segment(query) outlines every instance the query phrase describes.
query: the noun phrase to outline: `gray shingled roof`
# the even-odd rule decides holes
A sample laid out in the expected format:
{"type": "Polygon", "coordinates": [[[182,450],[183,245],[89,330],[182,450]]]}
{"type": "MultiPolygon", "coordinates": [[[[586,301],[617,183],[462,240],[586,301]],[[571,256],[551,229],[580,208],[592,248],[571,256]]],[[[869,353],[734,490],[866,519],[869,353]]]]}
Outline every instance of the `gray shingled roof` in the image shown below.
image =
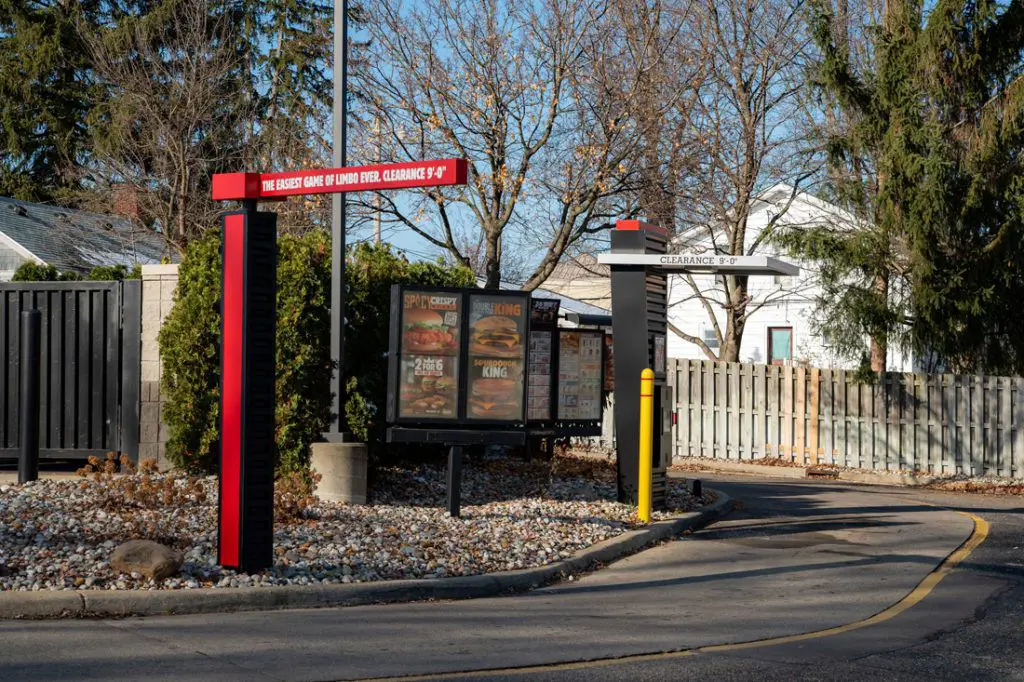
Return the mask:
{"type": "Polygon", "coordinates": [[[128,219],[53,206],[26,202],[0,197],[0,232],[43,261],[60,269],[86,272],[96,265],[126,265],[159,263],[166,252],[164,240],[155,232],[137,227],[128,219]]]}

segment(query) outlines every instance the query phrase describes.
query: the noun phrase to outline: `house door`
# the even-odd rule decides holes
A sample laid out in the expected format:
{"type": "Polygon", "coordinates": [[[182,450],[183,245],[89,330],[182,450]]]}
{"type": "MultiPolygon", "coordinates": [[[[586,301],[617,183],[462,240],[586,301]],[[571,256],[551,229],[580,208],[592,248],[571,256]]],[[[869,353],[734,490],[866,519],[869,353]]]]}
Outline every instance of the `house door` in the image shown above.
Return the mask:
{"type": "Polygon", "coordinates": [[[768,353],[769,363],[773,365],[782,365],[789,364],[792,358],[792,327],[768,327],[768,353]]]}

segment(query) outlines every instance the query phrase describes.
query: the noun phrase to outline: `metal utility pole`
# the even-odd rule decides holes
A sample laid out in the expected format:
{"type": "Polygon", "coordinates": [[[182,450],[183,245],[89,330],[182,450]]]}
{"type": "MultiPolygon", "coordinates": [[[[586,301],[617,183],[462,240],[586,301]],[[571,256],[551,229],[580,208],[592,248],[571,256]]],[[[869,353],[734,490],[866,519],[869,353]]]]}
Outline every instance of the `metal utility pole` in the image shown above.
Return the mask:
{"type": "MultiPolygon", "coordinates": [[[[380,246],[382,237],[381,230],[381,203],[380,194],[375,194],[375,216],[374,220],[375,230],[375,244],[380,246]]],[[[377,149],[377,164],[382,163],[380,120],[379,114],[374,112],[374,123],[375,141],[377,149]]]]}
{"type": "MultiPolygon", "coordinates": [[[[333,395],[332,418],[326,438],[330,442],[337,442],[346,440],[343,432],[345,393],[344,355],[345,345],[345,263],[346,241],[346,194],[333,194],[331,215],[332,237],[331,317],[331,358],[336,367],[331,379],[330,388],[333,395]]],[[[348,31],[348,0],[334,0],[334,47],[333,158],[333,166],[342,167],[347,166],[347,116],[348,110],[347,91],[348,31]]]]}

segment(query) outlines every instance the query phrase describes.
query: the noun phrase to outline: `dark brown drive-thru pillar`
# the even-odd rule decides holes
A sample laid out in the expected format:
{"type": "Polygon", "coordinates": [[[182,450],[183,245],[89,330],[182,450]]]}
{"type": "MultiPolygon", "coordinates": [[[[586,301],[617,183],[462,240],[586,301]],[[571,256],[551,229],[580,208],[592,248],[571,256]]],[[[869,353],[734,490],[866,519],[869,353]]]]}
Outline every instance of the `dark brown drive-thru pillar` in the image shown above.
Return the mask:
{"type": "MultiPolygon", "coordinates": [[[[655,420],[652,470],[653,474],[652,502],[655,509],[663,508],[665,503],[665,477],[669,440],[663,437],[666,410],[671,410],[671,406],[664,404],[663,395],[666,381],[667,279],[664,271],[649,269],[643,265],[611,265],[612,306],[615,384],[614,390],[618,475],[618,500],[630,504],[637,504],[639,465],[639,395],[641,370],[649,367],[655,371],[655,420]]],[[[635,220],[619,220],[611,236],[611,252],[627,254],[662,254],[666,252],[667,232],[662,228],[635,220]]]]}

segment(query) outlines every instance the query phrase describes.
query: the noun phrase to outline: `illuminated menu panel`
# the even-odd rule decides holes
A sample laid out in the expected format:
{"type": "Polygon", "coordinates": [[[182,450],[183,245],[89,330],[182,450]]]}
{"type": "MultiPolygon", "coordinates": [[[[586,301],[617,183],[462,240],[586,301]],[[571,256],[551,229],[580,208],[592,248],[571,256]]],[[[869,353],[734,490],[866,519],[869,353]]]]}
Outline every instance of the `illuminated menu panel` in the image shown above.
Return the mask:
{"type": "Polygon", "coordinates": [[[577,331],[561,330],[559,334],[559,355],[558,400],[557,416],[559,420],[570,421],[574,420],[587,421],[600,419],[602,410],[602,389],[603,333],[591,331],[577,331]]]}
{"type": "Polygon", "coordinates": [[[549,421],[553,419],[552,383],[554,362],[553,351],[560,301],[556,299],[531,299],[531,317],[527,380],[528,384],[527,408],[529,421],[549,421]]]}
{"type": "Polygon", "coordinates": [[[473,420],[524,421],[524,411],[526,348],[525,343],[529,310],[526,296],[518,297],[469,294],[469,326],[467,408],[466,418],[473,420]]]}
{"type": "Polygon", "coordinates": [[[461,295],[443,292],[418,292],[407,291],[402,294],[398,409],[400,418],[456,419],[458,410],[458,380],[460,345],[461,295]]]}
{"type": "Polygon", "coordinates": [[[528,393],[528,419],[533,420],[550,420],[552,416],[551,387],[552,375],[552,342],[554,334],[550,331],[531,331],[529,354],[528,393]]]}

